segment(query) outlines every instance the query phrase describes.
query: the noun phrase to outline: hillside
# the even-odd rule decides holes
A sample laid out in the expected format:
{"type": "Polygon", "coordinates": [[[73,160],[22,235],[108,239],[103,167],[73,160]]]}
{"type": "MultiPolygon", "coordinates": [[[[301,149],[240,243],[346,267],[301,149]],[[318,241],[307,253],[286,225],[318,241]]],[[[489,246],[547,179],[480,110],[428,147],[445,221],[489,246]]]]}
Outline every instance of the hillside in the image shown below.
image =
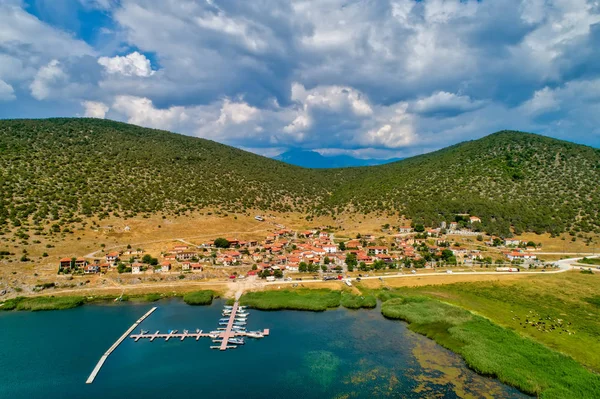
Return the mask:
{"type": "Polygon", "coordinates": [[[227,212],[243,212],[249,209],[304,212],[308,215],[335,214],[342,212],[388,212],[430,225],[454,219],[456,213],[471,213],[481,217],[486,231],[508,236],[511,224],[517,231],[558,232],[571,228],[586,231],[599,230],[600,224],[598,217],[600,169],[600,150],[531,134],[515,132],[500,132],[475,141],[463,143],[432,153],[380,166],[340,169],[304,169],[206,140],[109,121],[90,119],[53,119],[49,120],[0,120],[0,221],[6,231],[31,221],[39,231],[52,229],[54,224],[65,225],[82,216],[114,214],[125,217],[158,212],[177,213],[208,207],[218,207],[227,212]]]}

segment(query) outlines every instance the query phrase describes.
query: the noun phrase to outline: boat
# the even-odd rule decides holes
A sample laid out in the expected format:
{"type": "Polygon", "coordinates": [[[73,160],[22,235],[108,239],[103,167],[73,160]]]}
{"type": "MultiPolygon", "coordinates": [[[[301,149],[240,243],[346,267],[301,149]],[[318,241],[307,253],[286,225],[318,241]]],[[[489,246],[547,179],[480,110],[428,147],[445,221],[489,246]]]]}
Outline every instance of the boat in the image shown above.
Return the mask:
{"type": "Polygon", "coordinates": [[[261,332],[257,331],[251,331],[246,333],[246,336],[253,338],[263,338],[264,336],[265,335],[261,332]]]}
{"type": "Polygon", "coordinates": [[[247,321],[247,318],[245,317],[237,317],[233,320],[236,321],[247,321]]]}
{"type": "Polygon", "coordinates": [[[189,330],[185,330],[184,328],[183,333],[183,334],[187,335],[189,332],[189,330]]]}
{"type": "Polygon", "coordinates": [[[168,330],[168,334],[176,334],[178,331],[179,330],[168,330]]]}
{"type": "Polygon", "coordinates": [[[233,308],[233,306],[226,305],[225,304],[224,309],[227,309],[232,310],[233,308]]]}
{"type": "Polygon", "coordinates": [[[219,337],[219,334],[209,334],[209,337],[214,339],[219,337]]]}
{"type": "Polygon", "coordinates": [[[229,338],[227,342],[230,344],[240,345],[244,345],[244,343],[245,343],[243,338],[229,338]]]}
{"type": "Polygon", "coordinates": [[[213,330],[212,332],[211,330],[209,334],[219,334],[222,332],[220,331],[213,330]]]}
{"type": "Polygon", "coordinates": [[[226,326],[230,323],[226,322],[219,322],[219,325],[222,326],[226,326]]]}
{"type": "Polygon", "coordinates": [[[246,330],[246,328],[244,327],[234,326],[233,328],[232,326],[232,331],[237,332],[245,332],[246,330]]]}
{"type": "Polygon", "coordinates": [[[237,326],[244,326],[248,324],[245,322],[234,322],[234,324],[232,325],[237,326]]]}
{"type": "Polygon", "coordinates": [[[222,318],[218,321],[220,322],[227,321],[228,323],[229,319],[230,318],[222,318]]]}
{"type": "Polygon", "coordinates": [[[142,328],[141,333],[143,335],[149,333],[149,330],[143,330],[142,328]]]}

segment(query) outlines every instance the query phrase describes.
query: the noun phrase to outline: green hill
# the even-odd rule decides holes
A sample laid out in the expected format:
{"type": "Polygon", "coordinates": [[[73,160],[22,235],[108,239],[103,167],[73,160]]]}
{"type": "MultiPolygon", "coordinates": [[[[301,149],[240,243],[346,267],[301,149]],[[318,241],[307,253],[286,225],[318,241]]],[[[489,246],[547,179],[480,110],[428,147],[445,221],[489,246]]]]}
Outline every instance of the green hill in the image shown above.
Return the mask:
{"type": "Polygon", "coordinates": [[[179,213],[206,207],[220,207],[223,211],[240,212],[250,209],[303,212],[308,215],[335,214],[342,212],[388,212],[430,225],[454,219],[457,213],[475,214],[482,218],[482,229],[498,234],[509,235],[511,226],[517,230],[561,232],[567,229],[591,231],[600,229],[599,214],[600,150],[536,135],[516,132],[500,132],[475,141],[463,143],[432,153],[381,166],[340,169],[304,169],[210,141],[111,121],[88,119],[51,119],[47,120],[0,120],[0,222],[6,231],[27,222],[38,226],[38,230],[51,228],[53,224],[68,224],[82,216],[115,214],[124,217],[156,212],[179,213]]]}

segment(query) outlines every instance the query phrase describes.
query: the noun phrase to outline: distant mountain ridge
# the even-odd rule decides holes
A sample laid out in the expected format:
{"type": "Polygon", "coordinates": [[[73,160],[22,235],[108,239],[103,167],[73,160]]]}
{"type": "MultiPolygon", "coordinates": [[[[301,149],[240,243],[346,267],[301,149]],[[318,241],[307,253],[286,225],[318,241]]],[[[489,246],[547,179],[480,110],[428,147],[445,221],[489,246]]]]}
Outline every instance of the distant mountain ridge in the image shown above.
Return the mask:
{"type": "Polygon", "coordinates": [[[290,164],[306,168],[341,168],[380,165],[398,161],[403,158],[381,159],[363,159],[354,157],[347,155],[337,155],[325,156],[315,151],[296,149],[292,149],[274,157],[274,159],[290,164]]]}
{"type": "Polygon", "coordinates": [[[224,213],[248,213],[260,210],[303,213],[309,219],[314,216],[328,215],[334,218],[341,214],[384,214],[407,218],[427,226],[438,226],[441,221],[451,221],[460,213],[479,216],[483,222],[477,228],[490,234],[505,236],[526,231],[558,233],[568,231],[575,236],[582,231],[600,233],[600,150],[538,135],[511,131],[498,132],[480,139],[457,144],[438,151],[378,166],[331,169],[305,169],[207,140],[106,120],[79,118],[60,118],[44,120],[0,120],[0,234],[15,230],[21,235],[46,234],[83,227],[78,224],[86,215],[128,217],[155,213],[180,214],[193,210],[218,208],[224,213]]]}

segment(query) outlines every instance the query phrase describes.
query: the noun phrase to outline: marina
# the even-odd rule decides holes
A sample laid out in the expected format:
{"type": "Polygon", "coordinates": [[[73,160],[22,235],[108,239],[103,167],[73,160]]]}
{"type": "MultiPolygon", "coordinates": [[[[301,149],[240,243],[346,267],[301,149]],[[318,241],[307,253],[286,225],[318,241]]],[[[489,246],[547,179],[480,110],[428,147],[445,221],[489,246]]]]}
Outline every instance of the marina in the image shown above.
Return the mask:
{"type": "MultiPolygon", "coordinates": [[[[219,345],[210,346],[211,349],[218,349],[222,351],[235,348],[239,345],[245,345],[244,337],[259,339],[269,335],[271,330],[265,329],[258,331],[246,331],[246,327],[249,314],[244,306],[240,306],[237,300],[233,306],[224,306],[223,316],[218,322],[219,327],[215,330],[207,333],[197,329],[193,332],[186,330],[180,333],[176,330],[169,330],[166,334],[159,331],[153,333],[143,330],[138,334],[132,334],[129,336],[137,342],[142,339],[147,339],[151,342],[157,339],[163,339],[166,341],[173,339],[178,339],[182,341],[189,338],[199,341],[200,338],[211,338],[213,343],[218,343],[219,345]]],[[[127,332],[131,333],[132,329],[127,332]]]]}

